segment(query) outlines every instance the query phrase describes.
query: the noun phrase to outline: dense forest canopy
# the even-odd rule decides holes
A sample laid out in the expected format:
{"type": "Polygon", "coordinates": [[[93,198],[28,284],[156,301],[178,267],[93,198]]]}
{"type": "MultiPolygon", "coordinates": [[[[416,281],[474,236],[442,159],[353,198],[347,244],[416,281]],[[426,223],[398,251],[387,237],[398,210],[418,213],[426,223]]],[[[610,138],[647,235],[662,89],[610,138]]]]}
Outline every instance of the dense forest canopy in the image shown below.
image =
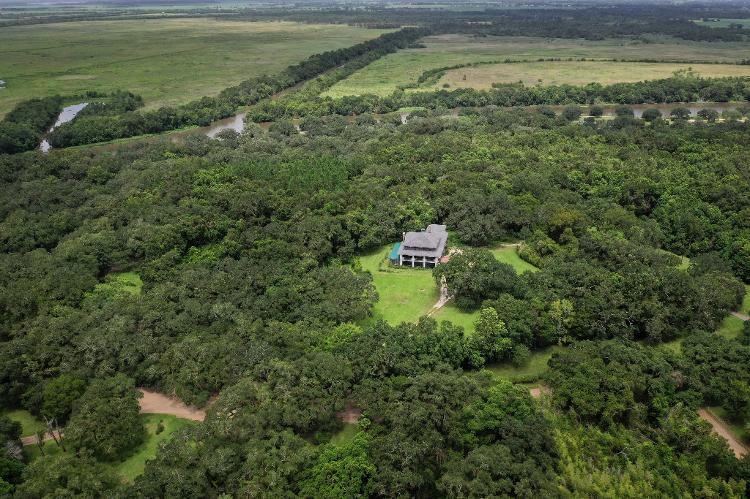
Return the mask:
{"type": "Polygon", "coordinates": [[[70,96],[26,101],[0,123],[0,366],[0,497],[195,497],[746,497],[750,490],[750,458],[735,454],[696,412],[710,406],[738,429],[750,422],[750,320],[729,335],[715,332],[744,305],[750,277],[750,108],[741,105],[721,116],[709,108],[693,119],[688,109],[646,110],[639,119],[625,105],[607,120],[597,102],[619,103],[749,99],[750,86],[743,78],[705,79],[684,75],[632,84],[532,87],[499,84],[489,91],[462,90],[326,99],[321,91],[382,56],[442,29],[499,35],[534,29],[542,36],[591,37],[656,33],[690,39],[743,39],[746,31],[688,25],[687,16],[710,9],[663,7],[651,12],[625,6],[608,9],[565,9],[427,13],[422,9],[389,10],[241,11],[235,15],[415,26],[345,49],[311,57],[278,75],[257,78],[176,109],[142,110],[143,99],[127,91],[88,94],[91,103],[79,117],[48,135],[54,146],[76,145],[205,124],[252,104],[243,133],[225,130],[212,139],[197,131],[98,146],[31,152],[70,96]],[[449,296],[457,314],[475,314],[471,330],[434,315],[396,324],[377,316],[374,307],[384,293],[363,258],[434,222],[448,226],[451,258],[425,275],[449,296]],[[127,481],[114,470],[165,427],[148,428],[139,413],[139,387],[162,392],[205,410],[206,420],[177,429],[127,481]],[[19,411],[40,422],[54,443],[25,446],[26,429],[11,416],[19,411]],[[513,242],[516,256],[535,271],[522,272],[490,251],[502,242],[513,242]],[[540,371],[528,369],[540,352],[553,352],[540,371]],[[466,16],[493,20],[467,29],[466,16]],[[509,365],[521,373],[512,380],[498,372],[509,365]]]}

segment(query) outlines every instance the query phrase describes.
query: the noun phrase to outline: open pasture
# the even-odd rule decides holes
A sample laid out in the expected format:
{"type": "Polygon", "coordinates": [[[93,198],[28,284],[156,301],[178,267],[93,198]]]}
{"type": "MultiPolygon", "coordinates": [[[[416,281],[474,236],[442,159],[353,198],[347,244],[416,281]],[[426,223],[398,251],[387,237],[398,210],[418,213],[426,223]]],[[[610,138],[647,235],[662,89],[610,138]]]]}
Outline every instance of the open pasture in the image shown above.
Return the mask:
{"type": "Polygon", "coordinates": [[[479,62],[501,62],[507,59],[532,61],[549,58],[638,59],[652,59],[662,61],[699,61],[733,63],[746,58],[750,48],[750,42],[694,42],[664,38],[653,38],[649,42],[633,39],[611,39],[599,41],[529,37],[474,37],[463,35],[442,35],[423,38],[424,48],[406,49],[387,55],[333,86],[325,95],[336,97],[369,93],[386,96],[402,85],[413,84],[425,70],[479,62]]]}
{"type": "Polygon", "coordinates": [[[652,63],[641,63],[598,61],[557,61],[553,62],[535,62],[485,65],[449,70],[443,76],[432,88],[467,88],[486,89],[491,88],[493,83],[502,83],[523,82],[526,86],[541,85],[559,85],[563,84],[580,85],[591,83],[611,84],[621,82],[634,82],[646,80],[667,78],[679,71],[690,70],[702,77],[713,77],[750,76],[750,66],[744,65],[716,64],[652,63]]]}
{"type": "Polygon", "coordinates": [[[103,91],[125,89],[142,95],[147,107],[152,108],[167,104],[179,104],[207,95],[215,95],[222,89],[254,76],[275,73],[313,54],[346,47],[379,36],[385,30],[374,30],[343,25],[325,25],[284,22],[252,22],[224,21],[205,18],[167,19],[76,22],[9,27],[0,30],[0,79],[7,81],[7,88],[0,90],[0,116],[4,115],[18,102],[29,98],[94,90],[103,91]]]}

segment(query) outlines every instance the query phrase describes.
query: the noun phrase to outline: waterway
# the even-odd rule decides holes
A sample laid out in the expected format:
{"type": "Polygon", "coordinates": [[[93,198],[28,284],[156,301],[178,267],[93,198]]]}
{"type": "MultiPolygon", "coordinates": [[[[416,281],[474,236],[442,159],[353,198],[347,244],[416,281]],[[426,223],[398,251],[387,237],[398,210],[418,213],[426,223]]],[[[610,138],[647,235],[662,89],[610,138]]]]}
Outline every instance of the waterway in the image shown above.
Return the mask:
{"type": "MultiPolygon", "coordinates": [[[[71,121],[76,117],[78,113],[86,107],[89,103],[80,103],[72,105],[63,108],[56,121],[52,127],[48,130],[48,134],[52,132],[57,127],[63,124],[71,121]]],[[[52,147],[45,137],[40,144],[39,149],[46,154],[52,147]]]]}

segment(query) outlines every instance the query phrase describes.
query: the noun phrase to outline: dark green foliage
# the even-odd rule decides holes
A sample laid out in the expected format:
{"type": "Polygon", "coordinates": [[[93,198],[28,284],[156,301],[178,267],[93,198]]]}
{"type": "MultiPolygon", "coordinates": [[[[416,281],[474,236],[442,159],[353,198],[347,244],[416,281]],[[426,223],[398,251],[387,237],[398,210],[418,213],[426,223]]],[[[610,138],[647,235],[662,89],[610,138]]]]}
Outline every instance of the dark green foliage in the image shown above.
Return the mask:
{"type": "Polygon", "coordinates": [[[43,389],[41,413],[48,419],[56,419],[60,424],[64,424],[72,411],[74,403],[83,393],[85,389],[85,381],[68,374],[62,374],[56,378],[52,379],[45,383],[43,389]]]}
{"type": "Polygon", "coordinates": [[[78,401],[68,424],[65,429],[65,440],[69,446],[79,452],[89,452],[98,459],[109,461],[122,457],[144,440],[145,432],[139,413],[138,397],[141,395],[133,388],[133,382],[121,374],[110,378],[97,379],[92,382],[78,401]]]}
{"type": "Polygon", "coordinates": [[[662,112],[655,108],[651,108],[644,110],[642,114],[642,118],[646,121],[651,122],[661,117],[662,116],[662,112]]]}
{"type": "Polygon", "coordinates": [[[77,456],[70,453],[62,453],[54,456],[41,457],[27,467],[24,473],[24,482],[18,486],[14,497],[22,499],[31,499],[65,497],[84,497],[91,498],[112,496],[121,483],[110,469],[86,455],[77,456]]]}
{"type": "Polygon", "coordinates": [[[458,253],[454,254],[449,262],[435,268],[433,272],[435,280],[439,286],[444,280],[450,294],[454,296],[457,305],[464,310],[475,309],[485,300],[498,297],[501,293],[514,291],[517,279],[515,271],[510,265],[498,262],[489,251],[481,249],[472,249],[468,248],[458,253]]]}

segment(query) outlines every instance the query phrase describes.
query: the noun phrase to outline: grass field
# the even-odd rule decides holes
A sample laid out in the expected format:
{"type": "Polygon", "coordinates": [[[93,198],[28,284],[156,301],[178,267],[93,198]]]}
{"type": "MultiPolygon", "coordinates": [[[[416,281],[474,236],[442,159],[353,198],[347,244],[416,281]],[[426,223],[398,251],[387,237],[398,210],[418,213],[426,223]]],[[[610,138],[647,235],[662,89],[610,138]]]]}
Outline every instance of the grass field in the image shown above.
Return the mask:
{"type": "MultiPolygon", "coordinates": [[[[174,432],[187,425],[196,424],[191,421],[164,414],[142,414],[142,418],[147,431],[147,438],[130,456],[123,460],[109,465],[124,481],[130,482],[143,472],[146,462],[156,456],[159,444],[169,439],[174,432]],[[160,420],[165,428],[158,435],[156,432],[160,420]]],[[[63,452],[52,439],[44,443],[44,451],[46,455],[53,455],[63,452]]],[[[42,455],[38,445],[30,445],[25,447],[25,451],[29,460],[33,461],[42,455]]]]}
{"type": "Polygon", "coordinates": [[[750,28],[750,18],[737,18],[735,19],[723,18],[721,19],[717,19],[713,21],[696,20],[692,21],[699,25],[717,28],[724,28],[728,27],[732,24],[741,24],[745,29],[750,28]]]}
{"type": "Polygon", "coordinates": [[[148,435],[146,441],[136,449],[132,455],[123,461],[114,465],[113,468],[124,480],[129,482],[135,479],[138,475],[142,474],[147,461],[154,458],[158,449],[159,444],[169,439],[174,432],[185,426],[196,423],[191,421],[164,414],[143,414],[142,416],[148,435]],[[162,432],[156,435],[157,425],[161,421],[164,428],[162,432]]]}
{"type": "Polygon", "coordinates": [[[374,318],[383,319],[394,325],[404,322],[414,322],[420,317],[428,312],[439,298],[439,291],[433,279],[431,270],[426,269],[397,268],[388,266],[386,261],[390,246],[361,257],[360,260],[363,270],[370,271],[373,277],[373,282],[380,298],[374,307],[374,318]]]}
{"type": "Polygon", "coordinates": [[[426,48],[401,50],[378,60],[333,86],[326,94],[335,97],[368,93],[388,95],[400,85],[414,83],[425,70],[476,62],[502,61],[508,58],[516,60],[535,60],[541,58],[657,59],[669,61],[694,60],[724,62],[735,62],[747,58],[750,42],[720,42],[714,43],[667,39],[655,39],[650,43],[632,39],[613,39],[601,41],[538,38],[532,37],[493,37],[475,38],[463,35],[439,35],[423,39],[426,48]]]}
{"type": "Polygon", "coordinates": [[[25,410],[13,410],[2,413],[12,420],[21,423],[22,427],[22,436],[33,436],[39,431],[45,430],[45,424],[41,421],[35,418],[32,414],[25,410]]]}
{"type": "Polygon", "coordinates": [[[690,69],[700,76],[709,77],[750,76],[750,66],[723,64],[636,63],[596,61],[561,61],[557,62],[538,62],[486,65],[450,70],[431,88],[438,89],[447,84],[450,88],[467,88],[486,89],[491,88],[493,83],[509,83],[521,81],[527,86],[540,85],[559,85],[563,84],[582,85],[594,82],[604,84],[610,84],[620,82],[632,82],[670,77],[677,71],[690,69]]]}
{"type": "Polygon", "coordinates": [[[739,337],[742,333],[744,322],[740,319],[734,316],[728,315],[724,319],[716,333],[724,337],[729,339],[733,339],[739,337]]]}
{"type": "Polygon", "coordinates": [[[538,379],[548,369],[547,362],[554,353],[558,353],[563,351],[564,347],[555,345],[539,350],[533,352],[527,364],[521,367],[517,367],[509,363],[503,363],[488,366],[488,370],[497,376],[513,381],[522,381],[526,382],[534,378],[538,379]]]}
{"type": "MultiPolygon", "coordinates": [[[[433,279],[431,270],[392,267],[385,261],[391,246],[387,246],[367,255],[359,257],[363,270],[370,271],[373,276],[373,282],[380,298],[374,307],[374,319],[381,318],[394,325],[403,322],[415,322],[422,316],[427,314],[439,298],[439,291],[433,279]]],[[[474,331],[474,323],[479,315],[479,311],[465,312],[458,309],[453,302],[449,302],[432,316],[439,322],[448,321],[462,327],[469,334],[474,331]]],[[[536,267],[520,259],[514,246],[503,246],[492,250],[493,255],[500,261],[511,265],[519,273],[538,270],[536,267]]]]}
{"type": "Polygon", "coordinates": [[[142,95],[148,107],[186,102],[204,95],[213,95],[222,89],[250,77],[276,72],[315,53],[346,47],[377,36],[385,31],[338,25],[322,25],[281,22],[248,22],[222,21],[205,18],[167,19],[76,22],[9,27],[0,30],[0,79],[6,80],[7,88],[0,90],[0,116],[9,111],[18,101],[34,97],[91,90],[107,91],[122,88],[142,95]]]}

